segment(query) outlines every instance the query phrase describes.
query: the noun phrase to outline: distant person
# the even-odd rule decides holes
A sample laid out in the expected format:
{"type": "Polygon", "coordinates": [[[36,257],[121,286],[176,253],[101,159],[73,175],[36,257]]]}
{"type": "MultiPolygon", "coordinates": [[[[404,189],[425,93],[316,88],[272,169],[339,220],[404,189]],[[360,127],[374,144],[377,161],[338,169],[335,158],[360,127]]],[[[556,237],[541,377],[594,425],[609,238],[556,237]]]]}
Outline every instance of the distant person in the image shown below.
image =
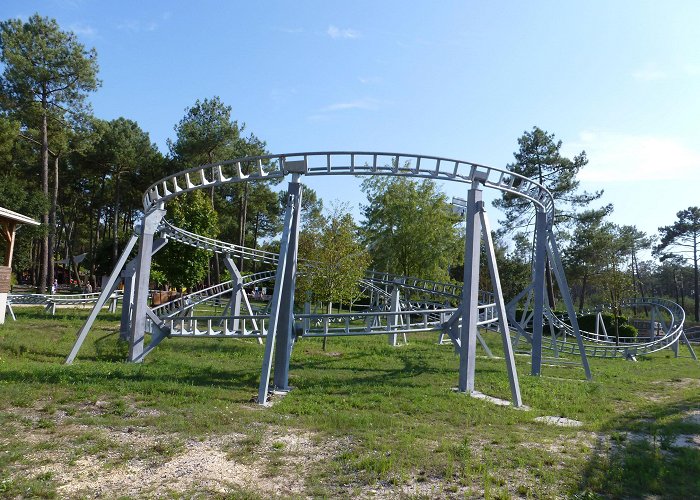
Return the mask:
{"type": "Polygon", "coordinates": [[[52,294],[56,294],[57,293],[58,283],[57,279],[55,279],[52,286],[52,294]]]}

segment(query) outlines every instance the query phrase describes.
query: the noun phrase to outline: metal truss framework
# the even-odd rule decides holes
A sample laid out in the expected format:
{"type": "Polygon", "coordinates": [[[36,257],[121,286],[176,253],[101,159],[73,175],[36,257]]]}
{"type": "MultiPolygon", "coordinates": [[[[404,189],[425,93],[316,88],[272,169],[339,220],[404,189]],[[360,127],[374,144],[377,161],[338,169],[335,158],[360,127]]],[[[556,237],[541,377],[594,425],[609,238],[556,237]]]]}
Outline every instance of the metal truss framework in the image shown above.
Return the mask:
{"type": "MultiPolygon", "coordinates": [[[[387,335],[391,344],[395,346],[398,334],[420,331],[437,331],[450,337],[460,356],[459,391],[474,393],[475,356],[477,339],[491,355],[477,328],[495,328],[501,333],[514,406],[522,404],[511,342],[512,327],[517,332],[516,343],[524,336],[532,346],[532,375],[540,375],[542,363],[542,335],[546,318],[549,323],[554,351],[578,354],[588,379],[592,378],[587,359],[589,350],[579,329],[552,229],[554,206],[551,194],[539,183],[508,171],[453,159],[392,153],[354,152],[320,152],[249,157],[193,168],[167,177],[152,185],[145,194],[143,216],[78,337],[66,363],[73,362],[98,313],[113,292],[120,278],[125,281],[121,333],[129,339],[129,362],[139,362],[166,337],[251,337],[266,341],[257,402],[267,403],[272,372],[272,390],[289,391],[289,361],[296,336],[387,335]],[[366,313],[312,314],[308,306],[303,314],[293,314],[302,187],[299,179],[303,176],[352,175],[386,175],[427,178],[469,184],[466,219],[464,286],[371,272],[362,283],[371,294],[373,307],[366,313]],[[279,179],[291,174],[280,251],[277,255],[207,238],[175,227],[164,219],[166,202],[182,193],[235,183],[279,179]],[[484,187],[517,195],[531,201],[536,208],[535,253],[531,284],[508,305],[504,305],[489,223],[481,194],[484,187]],[[181,301],[150,308],[147,301],[151,258],[169,239],[225,255],[224,262],[233,280],[191,294],[181,301]],[[569,324],[558,324],[546,301],[544,272],[546,259],[550,261],[569,316],[569,324]],[[253,314],[243,287],[275,278],[269,314],[253,314]],[[195,317],[190,314],[196,303],[231,294],[222,316],[195,317]],[[243,277],[235,266],[234,257],[277,264],[277,271],[243,277]],[[483,242],[494,293],[479,291],[479,257],[483,242]],[[515,318],[515,306],[521,300],[534,304],[526,320],[515,318]],[[127,264],[127,258],[138,241],[138,256],[127,264]],[[462,298],[457,308],[451,307],[448,300],[462,298]],[[566,341],[566,335],[576,338],[576,345],[566,341]],[[564,334],[557,338],[553,330],[555,326],[564,334]],[[145,334],[151,333],[150,343],[145,345],[145,334]],[[249,314],[240,314],[244,303],[249,314]],[[158,232],[164,238],[154,239],[158,232]]],[[[670,328],[666,336],[668,345],[679,340],[680,334],[670,328]]]]}

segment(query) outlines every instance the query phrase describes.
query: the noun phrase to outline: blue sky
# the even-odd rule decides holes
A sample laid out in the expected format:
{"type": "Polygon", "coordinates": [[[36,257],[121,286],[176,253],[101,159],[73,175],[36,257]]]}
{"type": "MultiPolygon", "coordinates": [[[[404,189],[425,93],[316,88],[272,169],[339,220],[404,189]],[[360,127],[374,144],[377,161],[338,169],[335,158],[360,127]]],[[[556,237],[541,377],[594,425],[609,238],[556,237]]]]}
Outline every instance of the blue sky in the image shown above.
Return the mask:
{"type": "MultiPolygon", "coordinates": [[[[27,17],[35,12],[55,18],[63,28],[75,31],[86,46],[97,48],[103,86],[90,98],[96,115],[107,120],[123,116],[137,121],[165,153],[175,125],[196,100],[218,95],[234,109],[234,116],[267,144],[271,153],[326,150],[392,151],[450,157],[500,167],[511,161],[519,136],[536,125],[557,135],[567,156],[586,150],[590,161],[582,175],[585,190],[606,190],[602,203],[614,203],[613,221],[656,234],[658,226],[673,223],[676,211],[700,204],[700,140],[697,124],[700,114],[700,2],[692,1],[458,1],[422,2],[390,1],[269,1],[265,2],[173,1],[2,0],[0,18],[27,17]]],[[[335,199],[356,205],[364,199],[357,182],[337,179],[311,183],[327,203],[335,199]]],[[[448,194],[465,196],[449,185],[448,194]]]]}

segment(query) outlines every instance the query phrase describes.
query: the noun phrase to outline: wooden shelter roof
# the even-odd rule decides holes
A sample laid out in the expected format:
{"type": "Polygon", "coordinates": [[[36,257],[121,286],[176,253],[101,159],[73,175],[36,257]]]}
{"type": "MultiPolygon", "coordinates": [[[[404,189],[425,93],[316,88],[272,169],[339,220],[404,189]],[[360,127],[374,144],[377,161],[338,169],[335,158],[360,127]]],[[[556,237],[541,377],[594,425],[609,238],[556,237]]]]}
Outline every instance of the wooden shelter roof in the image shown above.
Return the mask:
{"type": "Polygon", "coordinates": [[[40,223],[29,217],[7,209],[0,207],[0,222],[9,222],[34,225],[39,225],[40,223]]]}

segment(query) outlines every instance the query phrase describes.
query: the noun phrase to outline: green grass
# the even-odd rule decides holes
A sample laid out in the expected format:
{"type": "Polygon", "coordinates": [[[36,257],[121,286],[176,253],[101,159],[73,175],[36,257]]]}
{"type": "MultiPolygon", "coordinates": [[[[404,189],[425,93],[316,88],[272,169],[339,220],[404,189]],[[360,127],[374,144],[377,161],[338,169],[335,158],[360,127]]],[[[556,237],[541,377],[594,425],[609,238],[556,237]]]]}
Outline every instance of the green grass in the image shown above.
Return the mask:
{"type": "MultiPolygon", "coordinates": [[[[257,470],[261,478],[286,480],[292,472],[303,479],[303,491],[281,496],[345,497],[376,491],[379,496],[413,486],[414,497],[562,497],[591,498],[660,496],[666,498],[694,497],[700,489],[700,449],[674,446],[677,436],[700,434],[700,424],[687,418],[688,412],[700,408],[700,364],[665,351],[635,363],[621,360],[591,360],[594,382],[585,382],[582,369],[574,366],[544,366],[542,377],[529,377],[529,357],[516,356],[523,400],[530,412],[497,406],[456,393],[458,359],[450,346],[436,346],[437,333],[411,336],[407,346],[389,347],[386,337],[329,339],[325,353],[319,339],[301,339],[294,348],[289,378],[294,390],[265,410],[250,402],[257,393],[263,349],[255,340],[225,339],[166,339],[141,365],[122,363],[127,347],[117,341],[118,315],[101,315],[73,366],[62,364],[88,311],[58,309],[56,317],[45,316],[41,309],[17,308],[17,321],[0,326],[0,497],[65,496],[56,490],[64,483],[50,471],[51,461],[71,464],[90,456],[106,473],[140,462],[163,464],[185,452],[192,442],[213,442],[232,461],[257,470]],[[562,416],[584,422],[581,428],[553,427],[533,420],[542,415],[562,416]],[[310,451],[296,448],[284,440],[289,436],[305,436],[310,451]],[[152,436],[139,447],[122,436],[152,436]]],[[[476,390],[509,400],[504,360],[477,357],[476,390]]],[[[255,484],[230,484],[224,493],[211,487],[171,492],[173,497],[189,497],[192,491],[204,491],[206,496],[229,498],[274,496],[255,484]]],[[[500,353],[498,336],[488,332],[485,338],[496,355],[500,353]]]]}

